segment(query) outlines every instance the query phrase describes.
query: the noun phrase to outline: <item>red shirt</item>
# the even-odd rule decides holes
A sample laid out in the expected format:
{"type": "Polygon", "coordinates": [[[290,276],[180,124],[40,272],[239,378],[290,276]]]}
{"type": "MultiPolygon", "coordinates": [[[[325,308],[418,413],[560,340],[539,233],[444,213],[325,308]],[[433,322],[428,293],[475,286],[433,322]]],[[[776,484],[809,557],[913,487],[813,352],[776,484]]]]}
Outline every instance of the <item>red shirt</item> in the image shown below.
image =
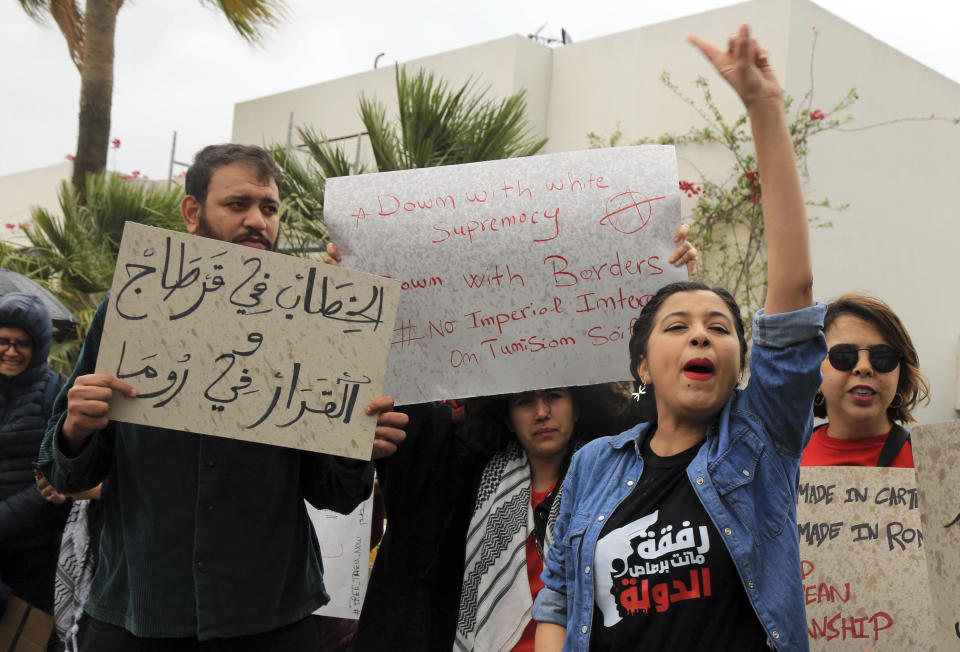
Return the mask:
{"type": "MultiPolygon", "coordinates": [[[[832,437],[828,434],[828,423],[814,430],[810,443],[803,452],[801,466],[876,466],[882,449],[890,432],[877,436],[855,439],[843,439],[832,437]]],[[[910,442],[905,442],[903,447],[890,465],[892,467],[913,468],[914,464],[910,442]]]]}
{"type": "MultiPolygon", "coordinates": [[[[543,570],[543,561],[538,550],[534,534],[532,532],[526,540],[526,561],[528,580],[533,598],[535,599],[540,589],[544,586],[540,577],[543,570]]],[[[526,626],[520,639],[511,652],[534,652],[534,642],[537,623],[532,619],[526,626]]],[[[534,509],[546,498],[556,485],[543,492],[531,491],[531,502],[534,509]]]]}

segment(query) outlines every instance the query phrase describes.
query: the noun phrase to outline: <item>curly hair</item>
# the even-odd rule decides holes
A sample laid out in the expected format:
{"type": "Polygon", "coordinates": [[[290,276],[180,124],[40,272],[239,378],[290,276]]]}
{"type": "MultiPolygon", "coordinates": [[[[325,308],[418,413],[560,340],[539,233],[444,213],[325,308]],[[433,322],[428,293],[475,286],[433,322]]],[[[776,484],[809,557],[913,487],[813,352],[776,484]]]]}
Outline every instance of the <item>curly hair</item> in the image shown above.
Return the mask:
{"type": "MultiPolygon", "coordinates": [[[[833,301],[828,305],[824,320],[825,334],[841,315],[852,315],[874,326],[881,334],[886,342],[902,355],[900,362],[900,374],[896,392],[901,400],[895,407],[892,403],[885,411],[890,422],[909,423],[915,421],[911,410],[929,401],[929,385],[927,379],[920,373],[918,354],[910,336],[900,319],[888,304],[877,298],[858,294],[846,294],[833,301]]],[[[828,418],[826,404],[814,405],[814,413],[818,418],[828,418]]]]}
{"type": "MultiPolygon", "coordinates": [[[[578,444],[599,437],[618,433],[623,425],[620,416],[628,404],[628,386],[624,383],[606,383],[586,386],[573,386],[568,388],[575,406],[579,411],[579,418],[576,422],[571,440],[571,450],[578,444]]],[[[507,429],[508,405],[511,394],[501,394],[467,399],[465,403],[465,418],[457,434],[471,450],[490,454],[505,447],[515,435],[507,429]]]]}

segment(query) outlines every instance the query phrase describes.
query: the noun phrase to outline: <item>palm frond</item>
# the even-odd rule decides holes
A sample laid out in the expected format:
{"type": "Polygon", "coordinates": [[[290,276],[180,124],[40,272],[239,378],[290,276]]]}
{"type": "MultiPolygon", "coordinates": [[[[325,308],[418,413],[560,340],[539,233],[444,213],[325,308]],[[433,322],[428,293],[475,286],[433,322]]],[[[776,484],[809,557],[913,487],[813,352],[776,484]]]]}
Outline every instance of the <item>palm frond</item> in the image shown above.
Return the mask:
{"type": "Polygon", "coordinates": [[[275,28],[286,18],[288,11],[285,0],[201,0],[202,4],[216,7],[224,16],[233,29],[245,40],[252,44],[259,44],[265,36],[265,30],[269,28],[275,28]]]}

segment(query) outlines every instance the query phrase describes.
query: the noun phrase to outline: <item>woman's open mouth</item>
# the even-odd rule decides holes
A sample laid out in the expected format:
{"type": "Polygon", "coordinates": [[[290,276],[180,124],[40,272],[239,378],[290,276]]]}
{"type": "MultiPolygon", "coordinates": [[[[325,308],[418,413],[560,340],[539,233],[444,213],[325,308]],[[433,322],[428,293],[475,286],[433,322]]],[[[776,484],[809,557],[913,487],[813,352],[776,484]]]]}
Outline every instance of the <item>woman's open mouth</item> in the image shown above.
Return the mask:
{"type": "Polygon", "coordinates": [[[855,403],[862,405],[868,405],[872,403],[877,394],[877,392],[871,387],[864,385],[858,385],[849,390],[848,393],[852,398],[855,403]]]}
{"type": "Polygon", "coordinates": [[[697,381],[708,381],[714,376],[715,368],[713,362],[706,358],[695,358],[688,361],[683,368],[683,373],[686,378],[697,381]]]}

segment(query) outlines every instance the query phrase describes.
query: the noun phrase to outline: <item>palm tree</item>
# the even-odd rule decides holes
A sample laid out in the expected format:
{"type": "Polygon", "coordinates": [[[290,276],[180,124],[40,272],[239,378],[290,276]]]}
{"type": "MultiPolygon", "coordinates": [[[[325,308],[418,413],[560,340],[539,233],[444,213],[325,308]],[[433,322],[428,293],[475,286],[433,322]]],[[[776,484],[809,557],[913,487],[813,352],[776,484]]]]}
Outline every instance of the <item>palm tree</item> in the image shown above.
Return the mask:
{"type": "Polygon", "coordinates": [[[80,319],[79,327],[74,335],[54,343],[50,356],[51,366],[68,373],[72,368],[87,328],[100,301],[111,285],[125,220],[167,229],[184,231],[180,210],[183,191],[178,185],[169,191],[143,182],[127,180],[116,174],[92,174],[87,177],[83,204],[70,184],[62,183],[59,195],[60,215],[39,207],[32,210],[30,227],[23,229],[29,244],[22,246],[0,243],[0,267],[19,272],[43,285],[80,319]]]}
{"type": "Polygon", "coordinates": [[[323,134],[310,127],[298,127],[298,134],[306,151],[307,159],[281,146],[272,147],[271,152],[285,174],[280,190],[283,198],[284,250],[300,254],[321,249],[328,239],[323,220],[324,180],[330,177],[457,164],[533,155],[547,143],[531,135],[526,116],[526,102],[523,90],[500,101],[487,98],[488,88],[479,88],[473,79],[454,89],[424,69],[411,78],[403,68],[396,67],[397,114],[391,121],[383,104],[365,96],[360,96],[360,114],[373,151],[376,169],[370,170],[361,164],[352,164],[342,148],[329,143],[323,134]]]}
{"type": "MultiPolygon", "coordinates": [[[[73,168],[72,183],[82,202],[86,178],[89,173],[103,171],[106,166],[109,142],[113,81],[114,41],[117,15],[125,0],[87,0],[82,10],[76,0],[18,0],[22,8],[35,20],[41,21],[48,16],[52,17],[66,40],[70,56],[81,76],[81,88],[77,147],[73,168]]],[[[240,36],[251,43],[259,42],[263,35],[262,28],[275,26],[285,12],[285,0],[200,0],[201,3],[217,7],[240,36]]]]}

